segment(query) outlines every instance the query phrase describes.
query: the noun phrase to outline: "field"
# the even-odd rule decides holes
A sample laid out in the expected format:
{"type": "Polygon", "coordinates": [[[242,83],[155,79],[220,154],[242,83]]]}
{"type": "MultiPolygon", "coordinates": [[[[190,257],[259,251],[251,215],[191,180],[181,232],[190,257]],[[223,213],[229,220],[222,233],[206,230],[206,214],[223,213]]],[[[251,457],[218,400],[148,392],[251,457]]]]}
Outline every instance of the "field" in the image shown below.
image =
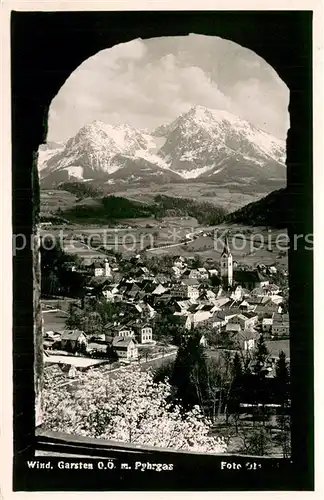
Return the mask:
{"type": "Polygon", "coordinates": [[[103,258],[104,254],[95,249],[100,244],[119,252],[126,256],[146,249],[146,256],[179,255],[186,257],[198,255],[204,260],[208,258],[219,261],[223,248],[224,235],[228,230],[228,238],[234,261],[251,266],[261,263],[267,265],[274,264],[278,267],[287,269],[288,263],[287,248],[284,241],[287,236],[286,230],[273,229],[269,231],[263,227],[251,227],[239,225],[220,225],[216,227],[207,227],[199,226],[194,218],[169,217],[159,221],[148,219],[140,219],[124,220],[122,225],[116,228],[94,226],[90,227],[66,226],[62,229],[54,228],[42,231],[43,235],[49,233],[60,238],[66,252],[78,255],[82,258],[94,259],[103,258]],[[82,243],[78,239],[81,235],[91,237],[90,247],[82,243]],[[199,232],[194,238],[190,237],[184,242],[185,236],[199,232]],[[280,236],[279,245],[275,243],[280,236]]]}
{"type": "Polygon", "coordinates": [[[59,208],[63,211],[69,209],[75,205],[77,201],[77,197],[73,194],[67,191],[52,189],[54,190],[41,190],[40,195],[41,213],[48,214],[52,212],[56,212],[59,208]]]}
{"type": "Polygon", "coordinates": [[[43,318],[44,332],[49,331],[61,331],[65,329],[65,322],[68,314],[62,311],[55,311],[51,312],[49,311],[47,312],[43,312],[43,318]]]}
{"type": "Polygon", "coordinates": [[[47,229],[41,230],[41,235],[50,235],[54,238],[59,238],[61,245],[67,253],[79,255],[82,258],[94,259],[103,257],[103,254],[96,250],[97,246],[102,245],[127,255],[152,247],[177,243],[184,238],[186,234],[195,230],[199,227],[196,219],[191,217],[165,217],[162,222],[150,218],[134,219],[123,219],[122,223],[115,227],[92,225],[87,226],[73,225],[51,226],[47,229]],[[91,237],[90,247],[78,240],[82,237],[91,237]]]}
{"type": "Polygon", "coordinates": [[[188,243],[161,248],[153,249],[148,252],[151,255],[180,255],[184,257],[199,255],[204,261],[208,258],[219,261],[223,248],[222,241],[225,239],[223,233],[230,229],[228,239],[234,261],[251,266],[261,263],[267,265],[275,263],[277,267],[287,268],[288,264],[288,256],[282,241],[285,236],[281,236],[280,246],[276,245],[276,239],[279,235],[287,235],[286,230],[272,230],[269,232],[264,228],[254,228],[236,225],[230,226],[220,225],[216,228],[203,228],[201,229],[212,233],[215,237],[202,235],[188,243]]]}
{"type": "Polygon", "coordinates": [[[190,198],[197,201],[212,203],[223,207],[228,212],[234,211],[249,203],[257,200],[269,192],[269,188],[267,191],[256,191],[252,188],[248,186],[234,185],[227,186],[223,185],[199,183],[189,182],[191,183],[178,183],[163,185],[154,185],[142,187],[127,188],[126,190],[116,190],[113,195],[126,197],[138,201],[151,202],[156,195],[161,194],[167,195],[173,197],[179,197],[190,198]]]}
{"type": "MultiPolygon", "coordinates": [[[[191,183],[178,183],[162,185],[154,184],[147,186],[138,186],[125,189],[120,187],[115,186],[99,185],[102,192],[102,196],[113,195],[127,198],[130,200],[145,203],[153,203],[154,197],[160,194],[175,197],[190,198],[196,201],[203,202],[208,202],[223,207],[228,213],[234,211],[251,202],[258,200],[269,192],[269,190],[263,191],[259,187],[256,191],[253,186],[229,185],[218,186],[217,184],[210,184],[189,182],[191,183]]],[[[78,201],[77,196],[67,191],[56,189],[42,189],[40,194],[41,208],[42,215],[49,215],[54,213],[59,209],[63,212],[78,205],[97,206],[100,202],[98,197],[82,199],[78,201]]]]}

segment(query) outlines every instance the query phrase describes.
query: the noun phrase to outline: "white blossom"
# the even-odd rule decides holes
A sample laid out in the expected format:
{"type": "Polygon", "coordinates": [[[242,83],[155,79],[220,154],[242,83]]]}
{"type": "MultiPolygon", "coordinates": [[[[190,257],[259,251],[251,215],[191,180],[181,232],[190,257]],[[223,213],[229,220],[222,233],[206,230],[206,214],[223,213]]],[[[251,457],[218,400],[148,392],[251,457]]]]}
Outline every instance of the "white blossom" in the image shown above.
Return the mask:
{"type": "Polygon", "coordinates": [[[126,368],[119,372],[118,378],[110,378],[109,374],[94,370],[81,375],[78,384],[78,388],[74,393],[68,392],[66,386],[55,388],[52,383],[46,383],[44,390],[44,426],[51,430],[99,438],[160,447],[204,452],[223,453],[227,450],[224,438],[210,435],[211,424],[203,415],[199,407],[194,407],[191,411],[184,413],[179,406],[170,405],[171,387],[168,382],[154,383],[151,371],[142,372],[137,368],[132,369],[126,368]]]}

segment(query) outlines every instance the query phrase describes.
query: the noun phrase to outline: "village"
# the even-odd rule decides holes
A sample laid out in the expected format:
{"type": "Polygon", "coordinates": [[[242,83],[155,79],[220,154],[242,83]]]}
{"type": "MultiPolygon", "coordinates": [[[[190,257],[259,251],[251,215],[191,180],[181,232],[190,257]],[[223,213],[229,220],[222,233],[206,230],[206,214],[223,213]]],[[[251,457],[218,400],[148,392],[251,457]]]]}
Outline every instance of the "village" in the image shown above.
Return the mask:
{"type": "Polygon", "coordinates": [[[200,343],[209,357],[216,357],[223,351],[239,352],[246,356],[255,349],[258,339],[262,336],[266,343],[269,354],[265,369],[269,377],[274,376],[275,365],[282,350],[289,361],[289,316],[287,308],[288,292],[288,273],[278,269],[275,264],[270,265],[258,264],[252,269],[233,259],[229,241],[225,236],[224,247],[219,260],[209,258],[205,263],[196,257],[169,256],[148,260],[143,252],[127,257],[110,253],[88,260],[80,258],[63,263],[64,270],[70,278],[80,280],[78,298],[46,298],[42,300],[44,329],[43,340],[45,366],[56,364],[65,370],[69,378],[76,378],[77,371],[100,365],[109,366],[111,370],[117,370],[121,365],[141,364],[143,369],[163,363],[167,358],[174,359],[181,341],[196,332],[200,338],[200,343]]]}

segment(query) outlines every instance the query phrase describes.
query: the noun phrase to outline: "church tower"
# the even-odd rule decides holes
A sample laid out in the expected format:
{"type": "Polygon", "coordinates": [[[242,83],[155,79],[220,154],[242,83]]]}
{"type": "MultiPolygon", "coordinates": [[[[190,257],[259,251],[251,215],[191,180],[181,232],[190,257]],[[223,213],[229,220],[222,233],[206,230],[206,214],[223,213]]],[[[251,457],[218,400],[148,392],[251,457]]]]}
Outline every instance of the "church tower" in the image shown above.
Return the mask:
{"type": "Polygon", "coordinates": [[[104,264],[104,276],[107,277],[111,277],[111,270],[108,259],[105,259],[104,264]]]}
{"type": "Polygon", "coordinates": [[[223,252],[222,252],[220,261],[221,271],[221,279],[225,286],[232,286],[233,282],[233,258],[229,248],[227,236],[225,236],[225,240],[223,252]]]}

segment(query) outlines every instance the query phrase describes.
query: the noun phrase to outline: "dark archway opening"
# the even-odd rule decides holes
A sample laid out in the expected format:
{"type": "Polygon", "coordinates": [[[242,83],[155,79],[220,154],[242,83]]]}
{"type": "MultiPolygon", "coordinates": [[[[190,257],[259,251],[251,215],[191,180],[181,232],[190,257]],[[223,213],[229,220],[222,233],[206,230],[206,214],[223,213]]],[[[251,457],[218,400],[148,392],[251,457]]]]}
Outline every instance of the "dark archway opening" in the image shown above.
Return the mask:
{"type": "MultiPolygon", "coordinates": [[[[48,111],[51,101],[65,81],[78,65],[98,51],[135,38],[150,38],[158,36],[174,36],[195,33],[218,36],[229,39],[254,51],[274,68],[290,90],[290,128],[287,141],[287,195],[289,199],[289,236],[312,233],[312,121],[311,12],[201,12],[118,12],[12,13],[12,152],[13,202],[13,234],[32,235],[38,218],[39,206],[36,152],[40,144],[46,140],[48,111]]],[[[292,380],[293,384],[292,405],[294,411],[292,449],[295,465],[296,490],[312,488],[313,452],[313,370],[312,253],[301,245],[289,255],[290,275],[291,327],[292,332],[291,353],[292,380]]],[[[34,444],[34,377],[33,370],[35,345],[37,356],[39,340],[33,329],[34,314],[33,309],[33,252],[28,247],[14,256],[14,332],[13,336],[14,368],[14,402],[15,454],[19,452],[22,459],[32,456],[34,444]]]]}

